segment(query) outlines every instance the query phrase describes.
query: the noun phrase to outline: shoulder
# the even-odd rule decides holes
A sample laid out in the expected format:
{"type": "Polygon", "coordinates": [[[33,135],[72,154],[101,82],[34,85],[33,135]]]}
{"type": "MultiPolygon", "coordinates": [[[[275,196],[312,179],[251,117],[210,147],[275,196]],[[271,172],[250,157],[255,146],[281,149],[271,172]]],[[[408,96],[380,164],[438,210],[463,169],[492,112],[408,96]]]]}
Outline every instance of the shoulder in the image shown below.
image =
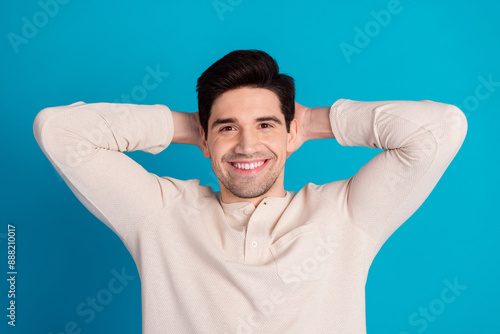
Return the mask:
{"type": "Polygon", "coordinates": [[[335,206],[342,206],[346,201],[348,193],[348,189],[351,178],[350,179],[340,180],[323,184],[317,184],[309,182],[297,193],[297,199],[301,199],[309,205],[325,205],[326,202],[335,206]]]}
{"type": "Polygon", "coordinates": [[[162,187],[168,191],[173,191],[177,193],[177,200],[181,200],[185,202],[192,202],[201,201],[205,199],[211,199],[216,198],[216,194],[210,186],[201,185],[199,179],[193,179],[183,180],[167,176],[163,176],[159,177],[159,181],[162,187]]]}

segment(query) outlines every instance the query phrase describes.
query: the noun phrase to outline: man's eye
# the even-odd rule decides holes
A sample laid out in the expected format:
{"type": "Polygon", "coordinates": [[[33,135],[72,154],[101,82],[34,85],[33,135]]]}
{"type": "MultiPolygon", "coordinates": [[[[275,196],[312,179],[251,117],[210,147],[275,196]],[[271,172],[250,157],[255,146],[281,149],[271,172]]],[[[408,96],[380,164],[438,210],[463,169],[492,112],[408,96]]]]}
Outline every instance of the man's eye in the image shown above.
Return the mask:
{"type": "Polygon", "coordinates": [[[268,126],[265,128],[268,128],[273,127],[271,125],[267,123],[260,124],[263,126],[268,126]]]}
{"type": "Polygon", "coordinates": [[[228,126],[221,128],[220,132],[221,131],[225,131],[225,129],[230,128],[232,128],[232,126],[228,126]]]}

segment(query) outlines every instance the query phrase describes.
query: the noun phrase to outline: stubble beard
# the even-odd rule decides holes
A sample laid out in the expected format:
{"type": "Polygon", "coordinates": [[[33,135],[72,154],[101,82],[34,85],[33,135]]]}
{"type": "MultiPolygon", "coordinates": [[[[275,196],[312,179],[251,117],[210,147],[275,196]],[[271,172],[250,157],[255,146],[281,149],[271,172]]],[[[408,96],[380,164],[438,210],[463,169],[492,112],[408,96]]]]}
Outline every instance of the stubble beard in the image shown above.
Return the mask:
{"type": "MultiPolygon", "coordinates": [[[[242,198],[255,198],[266,194],[273,186],[276,182],[281,172],[275,168],[273,168],[264,175],[240,177],[241,178],[232,177],[230,172],[222,173],[214,168],[214,172],[225,188],[235,196],[242,198]]],[[[228,168],[232,168],[229,165],[228,168]]]]}

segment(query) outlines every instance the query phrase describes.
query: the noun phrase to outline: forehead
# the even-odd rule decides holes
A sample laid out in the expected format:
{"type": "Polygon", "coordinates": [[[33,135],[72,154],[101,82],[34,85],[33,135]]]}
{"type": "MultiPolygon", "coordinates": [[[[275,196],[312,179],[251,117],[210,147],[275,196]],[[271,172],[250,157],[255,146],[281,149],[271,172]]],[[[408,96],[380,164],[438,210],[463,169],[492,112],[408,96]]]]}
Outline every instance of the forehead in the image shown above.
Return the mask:
{"type": "Polygon", "coordinates": [[[231,90],[224,93],[215,100],[212,106],[209,125],[215,120],[221,118],[234,118],[241,122],[249,122],[255,120],[255,118],[266,115],[273,115],[284,120],[284,117],[281,110],[278,96],[270,90],[262,88],[256,88],[244,87],[231,90]]]}

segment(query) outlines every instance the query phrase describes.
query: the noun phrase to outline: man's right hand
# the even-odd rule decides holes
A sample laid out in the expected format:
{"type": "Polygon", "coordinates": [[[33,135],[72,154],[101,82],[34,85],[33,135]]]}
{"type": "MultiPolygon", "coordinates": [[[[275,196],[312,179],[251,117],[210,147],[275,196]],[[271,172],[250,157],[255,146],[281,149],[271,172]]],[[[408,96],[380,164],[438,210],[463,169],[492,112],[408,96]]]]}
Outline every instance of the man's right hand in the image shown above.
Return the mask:
{"type": "Polygon", "coordinates": [[[171,143],[189,144],[197,146],[201,151],[202,147],[202,138],[199,130],[200,126],[199,116],[198,111],[193,113],[181,112],[175,111],[171,111],[173,116],[174,122],[174,135],[171,143]]]}

